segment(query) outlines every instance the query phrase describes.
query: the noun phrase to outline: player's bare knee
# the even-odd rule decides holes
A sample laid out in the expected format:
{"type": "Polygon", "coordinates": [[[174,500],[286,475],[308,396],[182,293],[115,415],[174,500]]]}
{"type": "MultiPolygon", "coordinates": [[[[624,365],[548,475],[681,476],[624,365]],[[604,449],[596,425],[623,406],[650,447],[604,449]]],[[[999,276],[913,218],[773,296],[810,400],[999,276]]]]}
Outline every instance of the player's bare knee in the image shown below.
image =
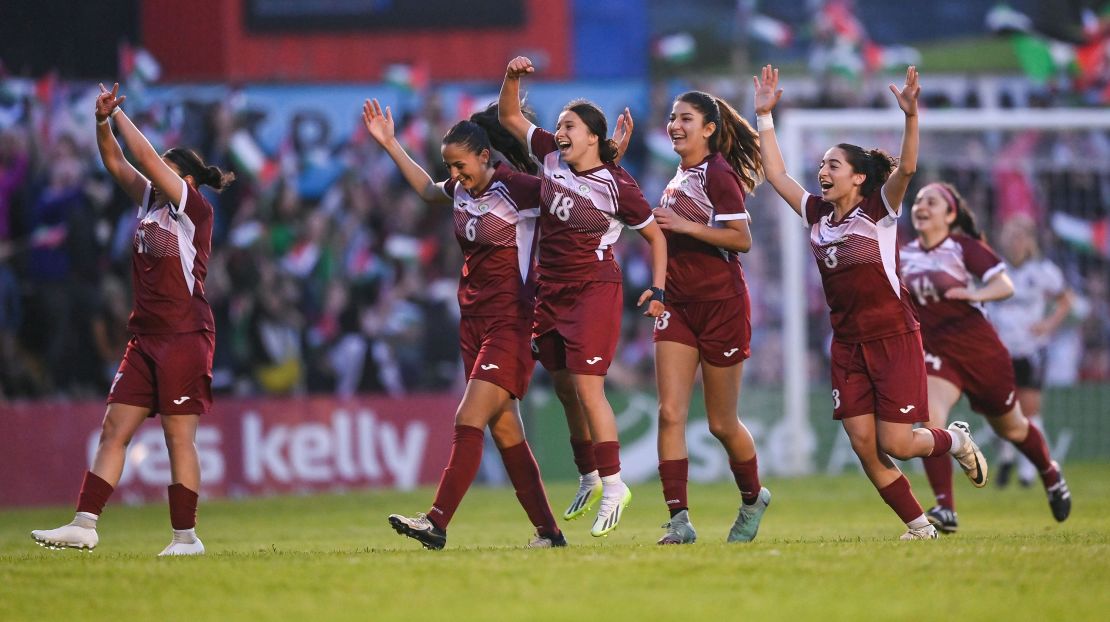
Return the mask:
{"type": "Polygon", "coordinates": [[[734,418],[730,419],[715,420],[711,418],[708,422],[708,427],[711,434],[719,440],[723,441],[732,437],[738,432],[739,428],[738,420],[734,418]]]}
{"type": "Polygon", "coordinates": [[[675,405],[661,403],[658,412],[659,424],[660,428],[667,427],[684,426],[687,419],[688,413],[686,409],[675,405]]]}

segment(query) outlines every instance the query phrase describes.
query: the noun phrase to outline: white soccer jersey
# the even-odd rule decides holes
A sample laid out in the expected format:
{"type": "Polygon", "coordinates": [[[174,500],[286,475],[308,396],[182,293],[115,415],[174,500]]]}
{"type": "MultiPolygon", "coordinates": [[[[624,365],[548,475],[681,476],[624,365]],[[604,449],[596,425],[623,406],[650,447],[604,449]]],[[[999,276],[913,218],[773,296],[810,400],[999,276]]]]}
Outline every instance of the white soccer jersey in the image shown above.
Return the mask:
{"type": "Polygon", "coordinates": [[[1006,263],[1006,270],[1014,284],[1014,295],[1008,299],[988,304],[989,318],[994,325],[1002,341],[1014,358],[1031,356],[1048,345],[1049,335],[1034,336],[1030,330],[1031,326],[1045,318],[1049,301],[1059,296],[1067,288],[1061,270],[1049,260],[1041,258],[1027,260],[1018,267],[1006,263]]]}

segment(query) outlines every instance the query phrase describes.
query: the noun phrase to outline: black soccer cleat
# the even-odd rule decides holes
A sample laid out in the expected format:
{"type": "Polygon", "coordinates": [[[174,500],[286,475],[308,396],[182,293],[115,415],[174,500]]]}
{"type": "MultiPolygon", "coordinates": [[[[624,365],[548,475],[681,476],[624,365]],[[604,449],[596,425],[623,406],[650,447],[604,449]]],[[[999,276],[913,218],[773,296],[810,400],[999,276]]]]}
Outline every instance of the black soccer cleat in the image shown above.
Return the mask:
{"type": "Polygon", "coordinates": [[[925,513],[927,520],[940,532],[946,534],[955,534],[958,528],[958,521],[956,512],[954,510],[937,505],[932,508],[925,513]]]}
{"type": "Polygon", "coordinates": [[[1071,500],[1070,491],[1066,482],[1061,473],[1059,481],[1055,484],[1046,488],[1047,497],[1053,515],[1056,521],[1063,522],[1069,517],[1071,509],[1071,500]]]}
{"type": "Polygon", "coordinates": [[[439,550],[445,548],[447,537],[445,530],[439,529],[423,513],[419,513],[414,517],[406,517],[402,515],[394,514],[390,515],[388,519],[390,524],[396,532],[419,541],[426,549],[439,550]]]}

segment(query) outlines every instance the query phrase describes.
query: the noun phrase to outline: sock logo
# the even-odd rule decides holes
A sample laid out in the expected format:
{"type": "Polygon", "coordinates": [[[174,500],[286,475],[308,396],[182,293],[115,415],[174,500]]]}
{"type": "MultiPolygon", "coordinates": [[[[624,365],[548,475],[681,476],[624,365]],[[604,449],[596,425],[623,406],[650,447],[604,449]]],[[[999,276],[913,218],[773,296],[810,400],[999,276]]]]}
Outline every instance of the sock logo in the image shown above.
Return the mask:
{"type": "Polygon", "coordinates": [[[913,405],[909,405],[907,406],[899,409],[903,414],[907,414],[915,408],[915,406],[913,405]]]}
{"type": "Polygon", "coordinates": [[[495,369],[499,369],[499,366],[491,363],[492,364],[485,364],[481,365],[481,369],[488,371],[489,370],[495,369]]]}
{"type": "Polygon", "coordinates": [[[586,360],[587,364],[593,365],[602,360],[602,357],[596,356],[594,357],[586,360]]]}

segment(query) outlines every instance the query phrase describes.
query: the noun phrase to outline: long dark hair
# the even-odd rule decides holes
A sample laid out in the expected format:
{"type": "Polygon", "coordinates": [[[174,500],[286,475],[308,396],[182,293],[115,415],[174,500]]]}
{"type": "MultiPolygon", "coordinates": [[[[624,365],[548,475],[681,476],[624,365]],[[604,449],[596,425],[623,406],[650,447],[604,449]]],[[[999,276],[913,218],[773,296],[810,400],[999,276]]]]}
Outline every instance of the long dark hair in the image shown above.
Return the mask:
{"type": "Polygon", "coordinates": [[[163,153],[162,157],[173,163],[179,170],[182,177],[191,175],[198,185],[208,185],[218,192],[227,188],[235,179],[235,174],[231,172],[226,172],[215,166],[206,165],[202,158],[193,150],[184,148],[172,148],[163,153]]]}
{"type": "Polygon", "coordinates": [[[897,159],[883,150],[879,149],[866,150],[856,145],[845,143],[841,143],[836,146],[845,152],[848,163],[856,173],[864,174],[866,178],[860,189],[862,196],[868,196],[883,185],[897,165],[897,159]]]}
{"type": "Polygon", "coordinates": [[[746,192],[750,193],[759,182],[763,174],[762,160],[760,151],[758,134],[744,118],[725,100],[701,91],[689,91],[678,96],[675,101],[681,101],[689,104],[702,114],[705,124],[712,122],[716,125],[715,131],[709,138],[709,148],[711,152],[719,152],[739,176],[746,192]]]}
{"type": "Polygon", "coordinates": [[[617,145],[614,140],[607,138],[607,121],[604,114],[597,105],[587,99],[574,99],[564,107],[563,111],[571,111],[577,114],[586,126],[588,130],[599,138],[598,146],[600,160],[605,163],[613,163],[617,157],[617,145]]]}
{"type": "MultiPolygon", "coordinates": [[[[538,171],[538,166],[529,154],[524,144],[520,141],[501,125],[498,119],[498,104],[492,103],[483,110],[471,115],[470,121],[484,130],[488,137],[488,141],[492,148],[504,156],[507,161],[517,170],[535,175],[538,171]]],[[[527,119],[532,113],[529,109],[525,114],[527,119]]],[[[526,111],[522,103],[522,112],[526,111]]]]}
{"type": "Polygon", "coordinates": [[[968,236],[982,241],[986,238],[977,225],[974,215],[968,207],[965,199],[953,185],[947,182],[933,182],[923,187],[922,190],[933,188],[937,190],[948,206],[949,210],[955,212],[956,218],[949,226],[949,232],[958,231],[968,236]]]}

